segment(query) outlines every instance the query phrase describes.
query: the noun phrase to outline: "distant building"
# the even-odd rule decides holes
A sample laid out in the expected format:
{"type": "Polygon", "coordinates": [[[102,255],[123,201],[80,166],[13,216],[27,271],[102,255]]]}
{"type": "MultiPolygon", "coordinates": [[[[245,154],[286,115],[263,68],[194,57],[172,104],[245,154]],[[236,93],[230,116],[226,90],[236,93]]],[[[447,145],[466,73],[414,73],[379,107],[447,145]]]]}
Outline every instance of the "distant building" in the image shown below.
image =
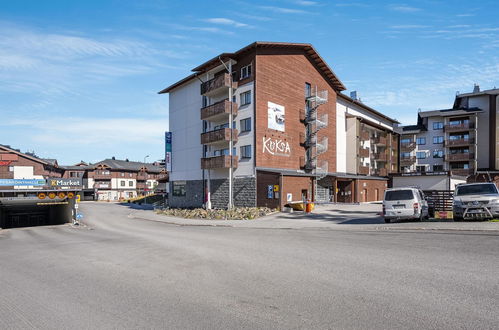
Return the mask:
{"type": "Polygon", "coordinates": [[[449,171],[454,175],[467,177],[481,172],[499,171],[499,117],[496,113],[499,109],[499,89],[481,91],[476,84],[473,93],[457,94],[452,109],[419,112],[417,125],[403,126],[398,128],[400,135],[400,164],[401,172],[434,172],[449,171]]]}
{"type": "MultiPolygon", "coordinates": [[[[0,179],[38,179],[59,178],[63,177],[65,170],[59,166],[55,159],[43,159],[38,157],[33,153],[24,153],[19,150],[6,145],[0,145],[0,179]]],[[[1,186],[0,189],[6,190],[11,189],[39,189],[44,186],[34,186],[24,185],[22,186],[1,186]]]]}

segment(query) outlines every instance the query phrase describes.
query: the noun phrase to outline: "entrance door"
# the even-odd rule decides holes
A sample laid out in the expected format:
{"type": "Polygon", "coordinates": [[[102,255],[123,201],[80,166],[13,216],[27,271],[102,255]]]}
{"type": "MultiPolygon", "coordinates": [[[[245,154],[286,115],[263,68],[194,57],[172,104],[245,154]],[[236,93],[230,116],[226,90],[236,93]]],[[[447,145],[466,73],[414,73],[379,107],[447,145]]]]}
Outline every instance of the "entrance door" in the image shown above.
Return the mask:
{"type": "Polygon", "coordinates": [[[367,189],[363,189],[363,202],[368,202],[368,193],[367,189]]]}
{"type": "Polygon", "coordinates": [[[378,201],[380,200],[379,195],[379,189],[377,188],[375,188],[374,194],[375,192],[375,197],[374,201],[378,201]]]}
{"type": "Polygon", "coordinates": [[[301,195],[302,193],[302,201],[307,201],[308,199],[308,191],[306,190],[302,190],[301,195]]]}
{"type": "Polygon", "coordinates": [[[338,189],[337,200],[340,203],[351,203],[352,201],[352,187],[353,181],[338,181],[337,184],[338,189]]]}

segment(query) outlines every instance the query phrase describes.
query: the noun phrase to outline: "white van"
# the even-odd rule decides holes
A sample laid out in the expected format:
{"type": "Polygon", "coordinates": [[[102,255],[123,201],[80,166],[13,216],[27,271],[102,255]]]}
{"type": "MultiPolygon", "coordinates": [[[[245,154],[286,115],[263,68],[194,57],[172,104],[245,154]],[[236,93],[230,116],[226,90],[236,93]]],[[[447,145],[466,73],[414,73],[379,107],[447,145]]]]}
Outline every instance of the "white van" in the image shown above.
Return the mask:
{"type": "Polygon", "coordinates": [[[424,218],[428,218],[428,204],[422,191],[416,188],[392,188],[385,191],[383,203],[383,216],[386,223],[390,223],[392,219],[416,219],[420,221],[424,218]]]}

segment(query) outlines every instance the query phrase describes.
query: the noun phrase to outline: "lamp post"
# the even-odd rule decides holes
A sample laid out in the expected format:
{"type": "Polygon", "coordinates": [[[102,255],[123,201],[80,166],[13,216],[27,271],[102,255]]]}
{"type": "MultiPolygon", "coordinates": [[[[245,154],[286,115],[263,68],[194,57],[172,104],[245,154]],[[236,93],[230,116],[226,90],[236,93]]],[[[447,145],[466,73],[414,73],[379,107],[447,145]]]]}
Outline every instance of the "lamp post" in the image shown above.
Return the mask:
{"type": "MultiPolygon", "coordinates": [[[[146,164],[146,158],[150,157],[148,156],[150,155],[146,155],[144,158],[144,163],[143,161],[144,165],[144,168],[147,169],[146,164]]],[[[145,186],[142,191],[144,194],[145,196],[145,186]]],[[[147,179],[146,177],[146,181],[147,183],[147,179]]]]}

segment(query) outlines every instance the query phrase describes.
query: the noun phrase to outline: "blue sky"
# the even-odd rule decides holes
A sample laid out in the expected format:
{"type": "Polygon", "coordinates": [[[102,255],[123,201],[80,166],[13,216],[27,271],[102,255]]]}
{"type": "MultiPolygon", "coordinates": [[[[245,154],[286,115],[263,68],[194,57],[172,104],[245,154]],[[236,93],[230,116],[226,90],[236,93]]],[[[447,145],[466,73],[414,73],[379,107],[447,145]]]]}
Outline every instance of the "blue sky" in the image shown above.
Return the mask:
{"type": "Polygon", "coordinates": [[[33,150],[41,157],[58,158],[60,164],[72,164],[82,160],[93,162],[112,157],[142,160],[148,154],[151,160],[163,158],[163,134],[168,128],[168,97],[156,92],[189,74],[192,68],[222,52],[234,51],[256,40],[312,43],[350,91],[357,90],[363,102],[407,124],[415,122],[417,109],[427,110],[451,107],[456,91],[470,92],[476,82],[485,90],[499,85],[499,3],[495,1],[318,1],[296,0],[242,1],[44,1],[2,0],[0,4],[0,143],[11,145],[24,151],[33,150]]]}

